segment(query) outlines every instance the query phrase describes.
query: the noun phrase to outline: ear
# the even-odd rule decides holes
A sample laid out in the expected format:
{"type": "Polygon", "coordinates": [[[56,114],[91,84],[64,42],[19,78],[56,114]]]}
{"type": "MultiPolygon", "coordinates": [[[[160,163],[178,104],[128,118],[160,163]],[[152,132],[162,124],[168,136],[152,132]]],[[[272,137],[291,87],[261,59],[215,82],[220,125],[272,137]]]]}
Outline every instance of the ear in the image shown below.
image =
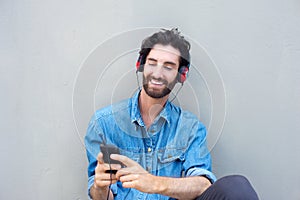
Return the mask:
{"type": "Polygon", "coordinates": [[[177,78],[178,82],[182,83],[186,81],[189,70],[190,69],[186,66],[181,66],[179,69],[178,73],[178,77],[177,78]]]}
{"type": "Polygon", "coordinates": [[[144,64],[145,60],[144,62],[144,56],[141,54],[140,54],[136,63],[136,71],[141,72],[143,72],[144,68],[144,64]]]}

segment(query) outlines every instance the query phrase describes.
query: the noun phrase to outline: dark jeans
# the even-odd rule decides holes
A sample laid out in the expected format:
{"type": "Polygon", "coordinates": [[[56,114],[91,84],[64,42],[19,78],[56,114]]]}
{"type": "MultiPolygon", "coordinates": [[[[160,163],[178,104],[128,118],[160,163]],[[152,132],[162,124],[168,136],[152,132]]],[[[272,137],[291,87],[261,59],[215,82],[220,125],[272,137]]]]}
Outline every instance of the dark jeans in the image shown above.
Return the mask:
{"type": "Polygon", "coordinates": [[[213,184],[195,200],[258,200],[258,197],[256,193],[250,183],[244,176],[236,175],[230,175],[232,176],[227,176],[222,178],[218,180],[213,184]]]}

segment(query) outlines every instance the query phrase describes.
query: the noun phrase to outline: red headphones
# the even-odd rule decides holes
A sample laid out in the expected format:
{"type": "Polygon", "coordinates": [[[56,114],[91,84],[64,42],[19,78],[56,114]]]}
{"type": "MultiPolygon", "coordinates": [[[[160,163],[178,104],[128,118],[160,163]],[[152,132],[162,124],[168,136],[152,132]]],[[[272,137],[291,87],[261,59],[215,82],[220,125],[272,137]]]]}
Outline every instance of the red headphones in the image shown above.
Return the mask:
{"type": "MultiPolygon", "coordinates": [[[[187,66],[180,66],[178,72],[177,78],[178,82],[183,83],[186,81],[188,72],[189,72],[189,68],[190,64],[189,61],[187,66]]],[[[136,63],[136,71],[139,72],[143,72],[144,68],[145,61],[144,56],[140,54],[140,55],[136,63]]]]}

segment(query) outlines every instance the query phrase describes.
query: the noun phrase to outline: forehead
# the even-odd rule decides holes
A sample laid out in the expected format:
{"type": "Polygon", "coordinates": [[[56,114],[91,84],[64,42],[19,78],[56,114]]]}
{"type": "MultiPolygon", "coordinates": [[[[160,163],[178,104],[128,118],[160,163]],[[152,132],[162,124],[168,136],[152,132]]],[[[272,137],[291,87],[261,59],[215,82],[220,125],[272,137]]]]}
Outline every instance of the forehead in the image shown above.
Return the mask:
{"type": "Polygon", "coordinates": [[[180,52],[179,50],[175,48],[170,45],[155,44],[149,53],[147,57],[149,58],[150,57],[160,61],[170,61],[175,62],[179,64],[180,52]]]}

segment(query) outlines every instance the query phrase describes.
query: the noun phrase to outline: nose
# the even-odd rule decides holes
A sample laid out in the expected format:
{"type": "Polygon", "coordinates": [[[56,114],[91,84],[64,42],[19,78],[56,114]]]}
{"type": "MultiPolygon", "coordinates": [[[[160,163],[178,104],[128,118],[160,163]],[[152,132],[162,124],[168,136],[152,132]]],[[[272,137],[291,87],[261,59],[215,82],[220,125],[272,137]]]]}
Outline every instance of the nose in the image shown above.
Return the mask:
{"type": "Polygon", "coordinates": [[[152,76],[155,78],[162,78],[163,76],[163,65],[157,65],[157,66],[153,68],[152,72],[152,76]]]}

